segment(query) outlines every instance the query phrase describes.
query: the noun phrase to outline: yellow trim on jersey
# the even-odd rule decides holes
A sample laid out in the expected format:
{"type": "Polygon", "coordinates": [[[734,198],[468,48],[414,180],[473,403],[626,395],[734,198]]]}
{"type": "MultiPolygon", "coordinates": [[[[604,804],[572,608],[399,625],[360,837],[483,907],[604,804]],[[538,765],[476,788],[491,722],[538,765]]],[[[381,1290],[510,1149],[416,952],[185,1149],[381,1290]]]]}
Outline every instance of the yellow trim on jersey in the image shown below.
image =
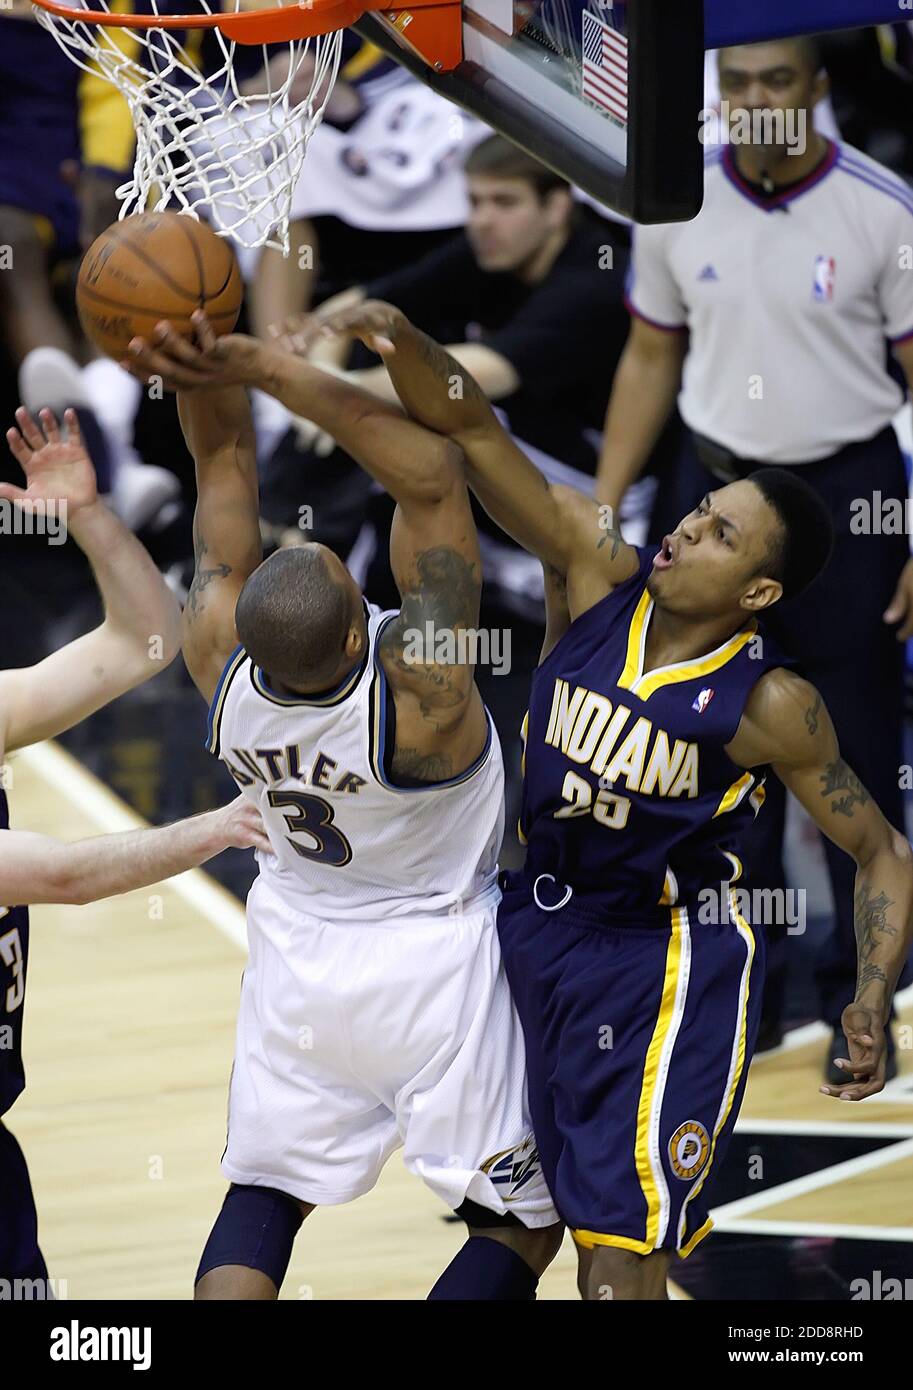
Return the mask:
{"type": "Polygon", "coordinates": [[[646,1241],[642,1241],[623,1236],[611,1235],[580,1229],[571,1229],[571,1235],[575,1242],[587,1249],[592,1249],[596,1246],[610,1246],[627,1250],[640,1254],[647,1254],[652,1253],[654,1247],[646,1241]]]}
{"type": "Polygon", "coordinates": [[[617,683],[620,688],[629,690],[645,701],[658,689],[707,675],[719,669],[737,654],[757,633],[757,624],[753,620],[749,625],[712,652],[690,661],[663,666],[644,674],[643,669],[647,633],[654,605],[646,588],[638,603],[629,628],[625,663],[617,683]]]}
{"type": "Polygon", "coordinates": [[[685,1246],[681,1247],[678,1252],[680,1258],[686,1258],[692,1253],[695,1248],[710,1232],[713,1229],[714,1223],[712,1219],[708,1217],[704,1224],[695,1232],[685,1246]]]}
{"type": "Polygon", "coordinates": [[[743,876],[744,867],[741,860],[738,856],[731,852],[723,850],[723,854],[729,861],[733,868],[733,875],[729,882],[737,882],[743,876]]]}
{"type": "Polygon", "coordinates": [[[240,646],[233,657],[229,659],[220,678],[218,686],[214,695],[210,713],[211,733],[206,746],[209,752],[217,755],[220,746],[221,720],[227,695],[237,671],[247,658],[247,653],[240,646]]]}
{"type": "Polygon", "coordinates": [[[520,734],[522,746],[521,757],[521,775],[525,777],[526,773],[526,753],[528,734],[529,713],[528,709],[524,716],[521,726],[520,734]]]}
{"type": "Polygon", "coordinates": [[[619,687],[631,690],[642,668],[643,660],[643,649],[646,633],[647,617],[652,608],[652,604],[649,594],[645,588],[638,603],[629,628],[627,643],[625,664],[617,683],[619,687]]]}
{"type": "Polygon", "coordinates": [[[747,772],[729,787],[722,797],[713,817],[714,818],[729,811],[741,802],[748,793],[753,785],[755,779],[753,773],[747,772]]]}
{"type": "Polygon", "coordinates": [[[665,874],[663,890],[658,906],[669,907],[676,905],[678,897],[678,885],[676,876],[668,865],[665,874]]]}
{"type": "MultiPolygon", "coordinates": [[[[611,1235],[580,1229],[572,1229],[571,1234],[574,1242],[587,1249],[592,1249],[598,1246],[608,1246],[624,1249],[640,1254],[649,1254],[653,1252],[654,1247],[647,1242],[621,1236],[611,1235]]],[[[678,1253],[681,1258],[687,1258],[698,1244],[713,1230],[713,1219],[709,1218],[692,1236],[685,1246],[679,1249],[678,1253]]]]}
{"type": "MultiPolygon", "coordinates": [[[[717,1120],[711,1142],[709,1155],[703,1170],[686,1198],[681,1210],[679,1232],[684,1230],[688,1205],[700,1192],[712,1168],[717,1140],[730,1115],[745,1063],[750,980],[756,948],[754,934],[751,927],[738,910],[736,894],[730,889],[729,898],[732,918],[746,937],[746,961],[743,967],[744,990],[739,1018],[735,1065],[727,1094],[717,1120]]],[[[692,1248],[695,1242],[693,1238],[686,1249],[692,1248]]]]}
{"type": "Polygon", "coordinates": [[[655,1094],[659,1080],[659,1067],[667,1036],[674,1020],[682,953],[682,929],[685,912],[684,908],[673,908],[671,912],[671,934],[666,958],[663,988],[658,1016],[646,1056],[641,1094],[638,1106],[635,1148],[635,1159],[639,1181],[647,1204],[647,1218],[643,1250],[648,1251],[656,1247],[659,1228],[661,1200],[650,1158],[651,1116],[655,1094]]]}
{"type": "Polygon", "coordinates": [[[528,840],[523,831],[521,823],[518,819],[517,828],[517,834],[519,842],[524,847],[528,845],[528,840]]]}

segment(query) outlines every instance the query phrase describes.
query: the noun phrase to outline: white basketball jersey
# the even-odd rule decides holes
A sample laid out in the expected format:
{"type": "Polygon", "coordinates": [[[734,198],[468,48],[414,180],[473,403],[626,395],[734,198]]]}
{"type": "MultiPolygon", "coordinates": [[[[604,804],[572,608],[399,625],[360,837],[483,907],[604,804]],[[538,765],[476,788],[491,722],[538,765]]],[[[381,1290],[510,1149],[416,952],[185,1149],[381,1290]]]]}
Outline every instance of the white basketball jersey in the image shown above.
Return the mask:
{"type": "Polygon", "coordinates": [[[503,766],[499,740],[489,713],[486,747],[472,766],[447,782],[402,788],[390,783],[385,767],[388,718],[393,698],[376,650],[380,633],[398,615],[365,603],[369,639],[364,661],[336,690],[316,697],[280,695],[270,688],[267,676],[239,646],[227,664],[214,695],[209,718],[208,750],[223,761],[241,789],[260,809],[274,853],[257,853],[261,876],[288,902],[313,916],[367,920],[461,910],[493,886],[503,826],[503,766]]]}

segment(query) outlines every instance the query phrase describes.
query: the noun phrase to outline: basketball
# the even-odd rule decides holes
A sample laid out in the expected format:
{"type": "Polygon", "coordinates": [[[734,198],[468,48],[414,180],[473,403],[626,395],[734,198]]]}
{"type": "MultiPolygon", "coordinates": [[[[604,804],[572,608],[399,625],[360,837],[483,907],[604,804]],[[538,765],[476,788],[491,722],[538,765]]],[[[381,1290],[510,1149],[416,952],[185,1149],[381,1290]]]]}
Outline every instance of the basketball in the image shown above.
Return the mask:
{"type": "Polygon", "coordinates": [[[167,319],[183,336],[192,337],[191,313],[204,308],[217,335],[231,332],[238,318],[243,290],[236,259],[229,243],[191,216],[169,212],[138,214],[112,224],[96,239],[83,258],[78,277],[76,297],[79,319],[86,334],[103,353],[117,361],[125,357],[132,337],[148,338],[157,322],[167,319]]]}

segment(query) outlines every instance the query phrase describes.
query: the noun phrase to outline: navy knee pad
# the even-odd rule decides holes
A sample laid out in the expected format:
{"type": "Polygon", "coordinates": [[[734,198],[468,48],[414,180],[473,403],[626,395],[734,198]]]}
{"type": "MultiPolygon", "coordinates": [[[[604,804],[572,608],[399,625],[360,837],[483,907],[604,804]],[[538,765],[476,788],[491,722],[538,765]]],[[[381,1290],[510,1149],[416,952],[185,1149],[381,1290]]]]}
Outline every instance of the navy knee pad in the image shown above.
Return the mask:
{"type": "Polygon", "coordinates": [[[293,1243],[303,1219],[298,1203],[287,1195],[271,1188],[233,1184],[229,1189],[205,1247],[195,1278],[195,1284],[209,1271],[220,1266],[237,1265],[255,1269],[264,1273],[280,1288],[290,1261],[293,1243]]]}

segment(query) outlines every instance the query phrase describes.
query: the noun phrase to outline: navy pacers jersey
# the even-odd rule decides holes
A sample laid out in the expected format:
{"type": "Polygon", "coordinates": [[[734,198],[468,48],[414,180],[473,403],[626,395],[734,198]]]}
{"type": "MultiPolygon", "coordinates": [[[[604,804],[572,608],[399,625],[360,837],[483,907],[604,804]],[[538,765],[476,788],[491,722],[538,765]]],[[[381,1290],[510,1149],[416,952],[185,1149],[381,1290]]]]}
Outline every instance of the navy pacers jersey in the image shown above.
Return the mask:
{"type": "MultiPolygon", "coordinates": [[[[0,1116],[7,1111],[24,1087],[24,1074],[21,1049],[23,1008],[27,959],[29,921],[27,908],[20,906],[0,906],[0,1116]]],[[[8,803],[5,792],[0,789],[0,831],[9,829],[8,803]]]]}
{"type": "Polygon", "coordinates": [[[701,888],[737,881],[743,869],[737,853],[740,834],[763,800],[763,771],[748,772],[736,766],[723,750],[737,730],[749,693],[760,676],[773,667],[791,664],[753,620],[716,650],[698,659],[644,673],[643,660],[653,605],[646,586],[652,567],[652,551],[638,549],[638,572],[574,621],[535,673],[525,731],[525,777],[520,830],[528,845],[526,872],[531,879],[545,872],[573,890],[575,899],[616,915],[653,918],[659,909],[693,901],[701,888]]]}

